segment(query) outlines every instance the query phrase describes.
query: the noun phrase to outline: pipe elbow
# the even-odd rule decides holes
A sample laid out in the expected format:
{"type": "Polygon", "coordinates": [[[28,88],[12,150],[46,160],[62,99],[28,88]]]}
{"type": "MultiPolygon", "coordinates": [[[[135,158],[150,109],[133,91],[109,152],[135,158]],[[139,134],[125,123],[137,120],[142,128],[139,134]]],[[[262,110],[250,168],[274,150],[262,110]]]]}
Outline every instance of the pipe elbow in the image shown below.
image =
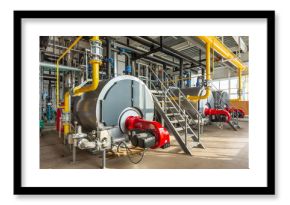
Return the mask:
{"type": "Polygon", "coordinates": [[[187,99],[193,102],[195,102],[199,100],[208,99],[209,95],[210,97],[211,91],[209,87],[208,88],[207,86],[205,95],[201,96],[187,96],[187,99]]]}

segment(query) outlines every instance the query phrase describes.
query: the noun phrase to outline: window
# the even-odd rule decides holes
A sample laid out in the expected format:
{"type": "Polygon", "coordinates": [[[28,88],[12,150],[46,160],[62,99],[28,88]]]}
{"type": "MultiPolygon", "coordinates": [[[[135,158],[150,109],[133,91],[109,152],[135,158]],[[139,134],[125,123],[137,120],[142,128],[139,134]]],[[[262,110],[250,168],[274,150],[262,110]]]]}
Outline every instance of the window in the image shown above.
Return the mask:
{"type": "Polygon", "coordinates": [[[212,81],[212,86],[214,90],[219,90],[220,89],[219,82],[220,81],[212,81]]]}
{"type": "MultiPolygon", "coordinates": [[[[239,84],[237,76],[229,79],[221,79],[212,81],[212,89],[215,90],[221,90],[226,92],[229,93],[230,99],[234,99],[238,98],[238,92],[239,84]]],[[[248,76],[242,76],[242,100],[248,100],[248,76]]]]}
{"type": "Polygon", "coordinates": [[[224,90],[229,89],[229,84],[228,80],[221,80],[220,83],[220,90],[224,90]]]}

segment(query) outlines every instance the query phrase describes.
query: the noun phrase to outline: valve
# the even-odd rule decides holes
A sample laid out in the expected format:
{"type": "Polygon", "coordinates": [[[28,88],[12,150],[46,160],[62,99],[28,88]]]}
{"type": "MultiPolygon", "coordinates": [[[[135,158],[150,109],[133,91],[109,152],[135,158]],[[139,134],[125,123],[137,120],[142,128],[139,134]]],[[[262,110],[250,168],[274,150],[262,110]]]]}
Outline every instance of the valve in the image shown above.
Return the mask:
{"type": "Polygon", "coordinates": [[[94,38],[93,37],[90,41],[91,50],[92,58],[92,59],[90,60],[95,61],[101,62],[103,57],[102,54],[103,54],[102,41],[94,38]]]}

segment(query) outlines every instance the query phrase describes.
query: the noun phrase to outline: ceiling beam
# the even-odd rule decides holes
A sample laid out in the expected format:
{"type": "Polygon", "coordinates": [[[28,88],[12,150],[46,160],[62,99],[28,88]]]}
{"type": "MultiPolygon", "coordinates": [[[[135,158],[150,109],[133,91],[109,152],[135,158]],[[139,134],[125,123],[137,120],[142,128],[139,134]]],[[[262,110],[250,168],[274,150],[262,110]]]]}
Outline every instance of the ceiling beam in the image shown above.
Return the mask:
{"type": "Polygon", "coordinates": [[[248,49],[246,45],[242,38],[239,36],[232,36],[235,41],[243,52],[245,53],[249,50],[248,49]]]}

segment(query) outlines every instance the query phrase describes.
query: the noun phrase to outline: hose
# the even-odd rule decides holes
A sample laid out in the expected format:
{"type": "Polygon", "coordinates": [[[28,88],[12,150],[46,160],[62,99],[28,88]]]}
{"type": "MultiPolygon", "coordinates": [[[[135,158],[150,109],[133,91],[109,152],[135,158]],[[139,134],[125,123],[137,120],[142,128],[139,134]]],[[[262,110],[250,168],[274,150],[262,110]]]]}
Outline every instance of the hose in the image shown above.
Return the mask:
{"type": "Polygon", "coordinates": [[[119,152],[119,149],[123,143],[124,147],[121,148],[125,148],[127,153],[127,156],[130,162],[134,164],[138,164],[139,163],[143,160],[146,149],[144,149],[139,160],[135,161],[132,159],[130,155],[132,155],[132,151],[131,150],[127,145],[126,143],[122,142],[120,142],[117,148],[117,152],[119,152]]]}

